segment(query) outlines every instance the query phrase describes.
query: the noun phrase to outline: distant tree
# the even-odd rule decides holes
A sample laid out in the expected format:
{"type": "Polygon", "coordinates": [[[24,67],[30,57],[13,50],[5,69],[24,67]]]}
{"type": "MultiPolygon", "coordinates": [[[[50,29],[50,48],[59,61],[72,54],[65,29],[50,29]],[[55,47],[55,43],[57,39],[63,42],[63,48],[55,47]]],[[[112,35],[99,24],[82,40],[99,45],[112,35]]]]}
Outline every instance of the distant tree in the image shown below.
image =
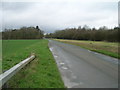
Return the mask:
{"type": "Polygon", "coordinates": [[[98,29],[100,30],[108,30],[108,27],[104,26],[103,26],[98,29]]]}
{"type": "Polygon", "coordinates": [[[84,30],[89,30],[90,29],[89,26],[85,25],[83,27],[84,30]]]}
{"type": "Polygon", "coordinates": [[[86,27],[85,25],[82,29],[81,27],[75,28],[69,28],[62,30],[58,30],[53,33],[49,34],[46,35],[46,39],[47,37],[50,38],[48,37],[52,38],[65,39],[70,39],[81,40],[85,40],[100,41],[107,41],[114,42],[118,42],[120,37],[119,36],[120,32],[120,28],[116,27],[113,29],[109,29],[105,26],[100,27],[99,29],[93,28],[92,29],[90,28],[86,25],[86,27]]]}
{"type": "Polygon", "coordinates": [[[78,29],[81,30],[81,26],[79,26],[78,29]]]}
{"type": "Polygon", "coordinates": [[[120,28],[118,27],[114,27],[114,30],[119,30],[120,28]]]}
{"type": "Polygon", "coordinates": [[[36,29],[39,31],[40,30],[38,25],[37,27],[36,25],[36,29]]]}
{"type": "Polygon", "coordinates": [[[10,29],[10,30],[6,30],[2,32],[2,37],[3,39],[42,39],[44,35],[43,35],[43,31],[42,31],[39,29],[39,26],[37,30],[35,27],[21,27],[20,29],[10,29]],[[39,29],[39,30],[38,29],[39,29]]]}

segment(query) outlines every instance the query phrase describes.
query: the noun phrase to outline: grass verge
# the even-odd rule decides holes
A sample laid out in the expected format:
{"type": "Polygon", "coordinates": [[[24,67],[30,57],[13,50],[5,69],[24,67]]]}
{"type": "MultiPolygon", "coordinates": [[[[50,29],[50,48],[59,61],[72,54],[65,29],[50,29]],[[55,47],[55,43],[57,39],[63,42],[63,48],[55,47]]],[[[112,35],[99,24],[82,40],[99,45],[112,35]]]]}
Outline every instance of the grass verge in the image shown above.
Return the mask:
{"type": "Polygon", "coordinates": [[[64,88],[64,85],[59,72],[56,64],[53,57],[51,52],[50,51],[48,47],[48,40],[3,40],[3,70],[6,70],[18,63],[26,58],[31,54],[29,53],[35,53],[36,57],[35,60],[34,60],[30,63],[24,68],[21,70],[14,76],[8,81],[8,84],[10,88],[64,88]]]}
{"type": "Polygon", "coordinates": [[[89,49],[89,50],[101,53],[115,58],[119,58],[120,60],[120,55],[118,50],[119,46],[118,44],[120,43],[114,43],[102,41],[89,41],[75,40],[71,40],[57,39],[53,39],[55,40],[66,43],[79,46],[83,48],[89,49]]]}

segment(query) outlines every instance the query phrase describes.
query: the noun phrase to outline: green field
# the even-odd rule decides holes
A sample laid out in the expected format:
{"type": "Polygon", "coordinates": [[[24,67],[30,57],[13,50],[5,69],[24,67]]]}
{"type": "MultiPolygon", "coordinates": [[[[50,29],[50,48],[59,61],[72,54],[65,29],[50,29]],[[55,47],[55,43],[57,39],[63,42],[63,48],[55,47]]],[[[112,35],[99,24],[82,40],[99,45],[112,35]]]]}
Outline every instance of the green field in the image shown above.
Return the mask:
{"type": "Polygon", "coordinates": [[[0,40],[0,75],[2,72],[2,40],[0,40]]]}
{"type": "Polygon", "coordinates": [[[9,80],[8,85],[9,87],[16,88],[64,88],[64,85],[62,80],[58,69],[54,59],[48,47],[48,40],[3,40],[3,44],[2,42],[3,48],[2,46],[3,52],[3,71],[7,70],[21,61],[30,56],[31,53],[35,53],[36,57],[35,60],[34,60],[14,76],[9,80]]]}
{"type": "Polygon", "coordinates": [[[111,57],[120,58],[120,54],[117,54],[120,52],[118,51],[119,45],[118,46],[119,43],[108,42],[102,41],[91,41],[77,40],[71,40],[57,39],[53,39],[61,42],[72,44],[75,45],[88,49],[92,51],[98,52],[103,54],[111,56],[111,57]]]}

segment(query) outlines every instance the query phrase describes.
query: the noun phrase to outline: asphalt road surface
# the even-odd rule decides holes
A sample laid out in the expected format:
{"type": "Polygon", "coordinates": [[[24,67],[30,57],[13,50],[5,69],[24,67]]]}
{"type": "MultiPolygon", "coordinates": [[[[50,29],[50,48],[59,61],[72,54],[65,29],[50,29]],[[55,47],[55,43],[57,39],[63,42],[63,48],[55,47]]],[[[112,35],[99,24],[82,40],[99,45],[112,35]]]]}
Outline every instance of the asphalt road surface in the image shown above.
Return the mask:
{"type": "Polygon", "coordinates": [[[49,40],[49,47],[54,57],[60,72],[65,85],[68,88],[118,88],[118,60],[114,58],[107,56],[94,52],[90,51],[86,49],[81,48],[78,46],[62,43],[57,41],[49,40]]]}

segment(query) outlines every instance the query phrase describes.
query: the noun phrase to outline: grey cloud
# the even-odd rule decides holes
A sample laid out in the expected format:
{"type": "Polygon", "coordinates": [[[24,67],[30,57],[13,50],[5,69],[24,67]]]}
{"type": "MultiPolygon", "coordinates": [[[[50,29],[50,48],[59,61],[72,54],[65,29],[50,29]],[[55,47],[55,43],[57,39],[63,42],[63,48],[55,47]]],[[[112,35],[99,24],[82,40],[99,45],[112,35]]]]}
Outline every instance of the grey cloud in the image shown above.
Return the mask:
{"type": "Polygon", "coordinates": [[[120,2],[119,0],[118,7],[118,22],[120,28],[120,2]]]}
{"type": "Polygon", "coordinates": [[[106,25],[109,27],[115,27],[113,26],[117,25],[117,17],[116,19],[117,13],[117,9],[115,5],[117,5],[117,3],[111,3],[113,2],[108,3],[104,2],[105,3],[101,3],[91,2],[92,3],[83,2],[79,3],[75,2],[55,2],[55,1],[51,3],[40,2],[42,3],[23,2],[19,3],[21,2],[13,3],[14,2],[4,3],[3,8],[4,8],[3,19],[3,24],[4,28],[18,28],[22,26],[34,26],[39,25],[41,29],[45,31],[46,32],[52,32],[55,30],[71,27],[79,27],[77,26],[82,25],[86,24],[90,26],[91,27],[97,27],[101,26],[106,25]]]}
{"type": "Polygon", "coordinates": [[[32,3],[24,2],[4,2],[3,1],[2,6],[3,11],[10,11],[17,12],[21,11],[26,10],[30,7],[34,5],[35,3],[30,2],[32,3]]]}

